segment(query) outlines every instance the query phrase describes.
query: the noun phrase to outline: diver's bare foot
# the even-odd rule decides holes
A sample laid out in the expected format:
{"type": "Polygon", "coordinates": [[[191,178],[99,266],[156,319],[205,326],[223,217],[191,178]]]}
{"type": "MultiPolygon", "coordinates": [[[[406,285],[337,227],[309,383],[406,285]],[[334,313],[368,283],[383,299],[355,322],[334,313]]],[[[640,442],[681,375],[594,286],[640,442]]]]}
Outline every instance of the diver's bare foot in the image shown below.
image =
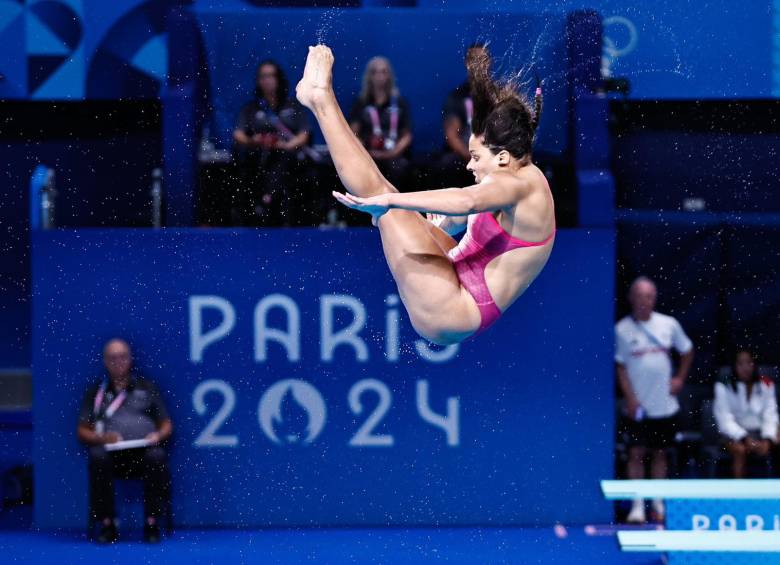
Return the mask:
{"type": "Polygon", "coordinates": [[[296,88],[296,96],[300,103],[312,110],[321,102],[333,96],[332,85],[332,70],[334,59],[331,49],[324,45],[309,46],[309,50],[303,75],[296,88]]]}

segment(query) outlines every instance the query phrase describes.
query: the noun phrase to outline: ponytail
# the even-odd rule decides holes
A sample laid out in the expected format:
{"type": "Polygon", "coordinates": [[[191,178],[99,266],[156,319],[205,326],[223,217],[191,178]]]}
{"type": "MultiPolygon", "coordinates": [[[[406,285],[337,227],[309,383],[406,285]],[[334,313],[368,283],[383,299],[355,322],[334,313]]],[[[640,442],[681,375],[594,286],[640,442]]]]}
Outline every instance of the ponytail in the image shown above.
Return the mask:
{"type": "Polygon", "coordinates": [[[543,100],[542,85],[540,79],[536,75],[536,86],[534,98],[534,115],[532,121],[532,126],[535,134],[537,129],[540,122],[541,115],[543,106],[543,100]]]}
{"type": "Polygon", "coordinates": [[[465,64],[467,69],[473,104],[472,133],[476,136],[482,136],[483,144],[496,154],[504,149],[518,160],[530,158],[533,143],[542,112],[543,101],[541,82],[537,79],[537,86],[532,107],[527,97],[519,92],[517,85],[506,81],[500,82],[493,79],[491,75],[492,61],[487,48],[471,49],[467,52],[465,64]]]}

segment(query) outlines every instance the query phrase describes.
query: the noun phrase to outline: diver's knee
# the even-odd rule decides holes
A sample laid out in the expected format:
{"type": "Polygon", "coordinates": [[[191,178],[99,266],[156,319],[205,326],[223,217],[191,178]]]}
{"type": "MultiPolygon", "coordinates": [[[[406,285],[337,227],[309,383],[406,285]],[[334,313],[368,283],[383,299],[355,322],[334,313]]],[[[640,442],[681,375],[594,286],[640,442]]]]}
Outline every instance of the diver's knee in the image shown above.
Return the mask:
{"type": "Polygon", "coordinates": [[[379,186],[379,194],[388,193],[398,193],[399,191],[395,186],[386,179],[383,179],[379,186]]]}

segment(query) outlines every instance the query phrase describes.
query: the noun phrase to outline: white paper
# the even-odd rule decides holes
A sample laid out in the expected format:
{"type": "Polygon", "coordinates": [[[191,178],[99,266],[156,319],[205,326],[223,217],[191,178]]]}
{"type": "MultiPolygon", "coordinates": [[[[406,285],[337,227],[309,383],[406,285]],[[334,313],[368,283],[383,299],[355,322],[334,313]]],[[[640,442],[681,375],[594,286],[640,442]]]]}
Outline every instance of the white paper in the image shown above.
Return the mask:
{"type": "Polygon", "coordinates": [[[108,444],[104,444],[107,451],[115,451],[149,446],[153,443],[152,440],[144,439],[137,439],[133,440],[126,440],[108,444]]]}

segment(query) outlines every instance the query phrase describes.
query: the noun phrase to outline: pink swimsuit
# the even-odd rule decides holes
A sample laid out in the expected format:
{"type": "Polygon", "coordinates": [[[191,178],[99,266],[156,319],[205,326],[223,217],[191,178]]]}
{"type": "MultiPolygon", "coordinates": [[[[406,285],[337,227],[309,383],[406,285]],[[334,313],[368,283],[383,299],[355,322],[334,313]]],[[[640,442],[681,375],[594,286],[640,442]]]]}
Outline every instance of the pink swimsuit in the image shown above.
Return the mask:
{"type": "Polygon", "coordinates": [[[549,242],[555,235],[555,228],[549,237],[540,242],[530,242],[511,237],[500,225],[491,211],[468,216],[467,231],[458,245],[447,253],[455,268],[462,286],[473,296],[481,314],[481,324],[475,335],[484,331],[500,317],[501,312],[490,293],[485,278],[485,269],[490,261],[508,251],[520,248],[542,246],[549,242]]]}

